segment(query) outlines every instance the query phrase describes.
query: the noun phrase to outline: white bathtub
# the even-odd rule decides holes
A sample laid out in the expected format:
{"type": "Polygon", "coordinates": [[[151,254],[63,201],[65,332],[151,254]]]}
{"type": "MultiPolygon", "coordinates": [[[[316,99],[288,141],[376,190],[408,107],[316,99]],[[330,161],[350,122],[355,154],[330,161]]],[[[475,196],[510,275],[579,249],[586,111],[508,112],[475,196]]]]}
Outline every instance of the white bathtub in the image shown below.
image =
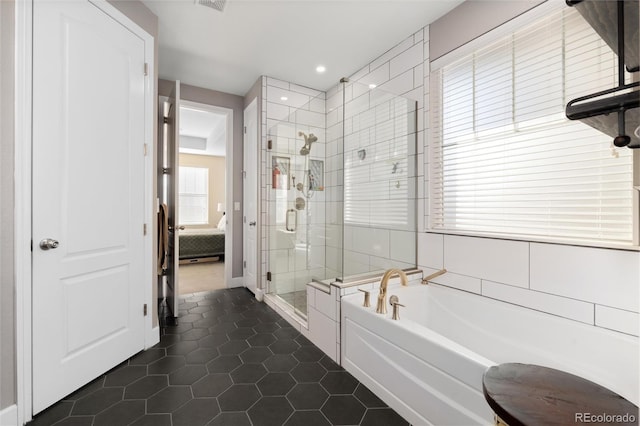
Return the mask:
{"type": "Polygon", "coordinates": [[[618,393],[638,406],[638,338],[441,286],[431,285],[388,288],[388,296],[395,294],[406,307],[401,309],[399,322],[391,319],[391,308],[386,316],[375,314],[376,290],[371,296],[373,308],[362,308],[362,293],[343,297],[341,304],[342,325],[341,350],[343,367],[372,390],[413,425],[471,425],[492,423],[493,415],[482,394],[482,374],[492,365],[508,362],[530,363],[560,369],[594,381],[618,393]]]}

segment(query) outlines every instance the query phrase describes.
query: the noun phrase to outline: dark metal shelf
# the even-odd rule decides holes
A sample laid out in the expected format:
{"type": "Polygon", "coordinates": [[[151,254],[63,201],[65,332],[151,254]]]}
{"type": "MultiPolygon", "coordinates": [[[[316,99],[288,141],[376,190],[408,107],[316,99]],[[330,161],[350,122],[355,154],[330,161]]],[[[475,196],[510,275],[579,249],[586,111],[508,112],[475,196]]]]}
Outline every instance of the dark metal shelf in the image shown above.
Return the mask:
{"type": "MultiPolygon", "coordinates": [[[[568,5],[576,8],[583,18],[587,21],[614,52],[618,51],[618,24],[617,1],[613,0],[565,0],[568,5]]],[[[640,38],[638,21],[639,13],[639,2],[636,0],[624,0],[624,48],[625,66],[629,72],[634,72],[640,70],[639,49],[639,42],[640,38]]]]}
{"type": "Polygon", "coordinates": [[[612,1],[594,0],[565,0],[568,5],[574,7],[618,56],[618,87],[574,99],[566,105],[566,117],[572,120],[579,120],[612,137],[616,146],[627,146],[631,148],[640,148],[640,138],[636,131],[640,125],[640,93],[638,83],[626,84],[624,69],[630,72],[640,71],[639,50],[640,39],[639,32],[639,0],[616,0],[612,1]]]}

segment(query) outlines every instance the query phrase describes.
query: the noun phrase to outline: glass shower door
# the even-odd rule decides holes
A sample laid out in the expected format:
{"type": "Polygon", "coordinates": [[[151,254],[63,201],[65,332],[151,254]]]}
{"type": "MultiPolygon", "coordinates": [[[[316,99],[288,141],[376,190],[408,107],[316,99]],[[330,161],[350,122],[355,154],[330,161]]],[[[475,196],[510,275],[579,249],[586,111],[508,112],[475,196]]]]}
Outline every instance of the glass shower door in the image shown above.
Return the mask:
{"type": "Polygon", "coordinates": [[[302,318],[306,318],[307,310],[306,285],[314,279],[325,279],[325,253],[324,138],[324,114],[321,114],[322,120],[321,126],[315,126],[297,121],[295,112],[268,129],[267,137],[271,145],[267,160],[267,169],[269,173],[267,180],[269,209],[268,265],[271,273],[270,294],[276,296],[302,318]]]}

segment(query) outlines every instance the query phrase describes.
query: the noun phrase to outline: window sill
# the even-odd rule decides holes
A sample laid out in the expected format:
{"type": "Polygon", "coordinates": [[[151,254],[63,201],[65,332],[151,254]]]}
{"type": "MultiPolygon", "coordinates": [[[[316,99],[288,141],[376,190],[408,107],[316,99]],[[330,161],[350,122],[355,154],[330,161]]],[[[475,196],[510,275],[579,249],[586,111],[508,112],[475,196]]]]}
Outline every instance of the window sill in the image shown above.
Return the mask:
{"type": "Polygon", "coordinates": [[[430,228],[426,230],[427,233],[484,238],[490,239],[539,243],[583,247],[606,249],[620,250],[636,252],[640,252],[640,246],[636,245],[630,245],[611,243],[607,243],[585,240],[571,240],[536,237],[521,235],[509,235],[493,233],[488,233],[468,231],[460,231],[430,228]]]}

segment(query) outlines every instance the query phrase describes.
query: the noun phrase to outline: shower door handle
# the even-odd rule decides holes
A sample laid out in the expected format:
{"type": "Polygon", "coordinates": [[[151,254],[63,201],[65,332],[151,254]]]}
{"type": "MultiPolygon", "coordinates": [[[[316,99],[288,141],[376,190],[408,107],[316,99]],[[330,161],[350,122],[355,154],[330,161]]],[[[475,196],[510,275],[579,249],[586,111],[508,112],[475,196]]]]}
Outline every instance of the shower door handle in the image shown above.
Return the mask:
{"type": "Polygon", "coordinates": [[[286,230],[291,232],[296,231],[297,225],[297,211],[294,209],[288,209],[286,215],[286,222],[285,224],[286,230]],[[290,219],[292,212],[293,214],[293,219],[294,217],[293,223],[294,221],[293,226],[290,226],[290,219]]]}
{"type": "Polygon", "coordinates": [[[249,226],[256,226],[256,221],[251,221],[250,223],[249,221],[249,226]]]}

